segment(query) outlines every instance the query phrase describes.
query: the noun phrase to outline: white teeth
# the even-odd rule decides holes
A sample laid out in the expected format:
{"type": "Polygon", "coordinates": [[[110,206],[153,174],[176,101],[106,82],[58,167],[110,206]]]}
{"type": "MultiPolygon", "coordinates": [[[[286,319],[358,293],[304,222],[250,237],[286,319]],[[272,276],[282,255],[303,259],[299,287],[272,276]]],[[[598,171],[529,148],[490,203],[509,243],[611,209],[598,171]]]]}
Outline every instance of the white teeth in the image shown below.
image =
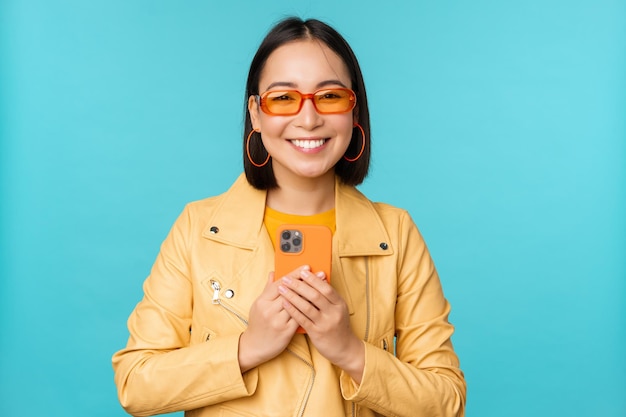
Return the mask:
{"type": "Polygon", "coordinates": [[[313,140],[296,140],[298,139],[290,141],[296,146],[302,148],[308,149],[312,149],[320,147],[324,144],[326,140],[325,139],[313,140]]]}

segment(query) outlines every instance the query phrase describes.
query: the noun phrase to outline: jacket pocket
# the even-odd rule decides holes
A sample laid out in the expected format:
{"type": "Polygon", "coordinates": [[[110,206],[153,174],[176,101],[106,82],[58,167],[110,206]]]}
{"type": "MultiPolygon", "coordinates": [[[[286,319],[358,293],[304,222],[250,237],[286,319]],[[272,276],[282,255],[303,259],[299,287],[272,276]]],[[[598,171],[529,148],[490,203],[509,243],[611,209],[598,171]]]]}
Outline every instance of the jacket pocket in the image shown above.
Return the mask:
{"type": "Polygon", "coordinates": [[[395,347],[395,336],[394,332],[390,332],[381,337],[375,345],[384,350],[396,356],[395,347]]]}
{"type": "Polygon", "coordinates": [[[206,328],[203,328],[202,334],[200,342],[207,342],[209,341],[216,336],[216,333],[214,332],[210,329],[205,327],[206,328]]]}
{"type": "Polygon", "coordinates": [[[209,328],[204,326],[198,326],[195,328],[192,327],[190,341],[190,345],[198,344],[212,340],[217,334],[216,332],[209,328]]]}

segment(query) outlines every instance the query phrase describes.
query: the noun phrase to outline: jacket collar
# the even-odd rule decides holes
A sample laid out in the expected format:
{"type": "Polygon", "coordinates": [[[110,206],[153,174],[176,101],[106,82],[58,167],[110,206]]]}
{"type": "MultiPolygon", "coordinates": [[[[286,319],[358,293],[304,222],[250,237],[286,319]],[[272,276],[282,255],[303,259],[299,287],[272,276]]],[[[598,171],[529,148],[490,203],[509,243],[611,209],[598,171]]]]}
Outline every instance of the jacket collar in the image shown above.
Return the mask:
{"type": "MultiPolygon", "coordinates": [[[[336,230],[333,242],[336,252],[340,257],[346,256],[391,255],[394,250],[385,227],[372,202],[354,187],[345,185],[336,178],[335,196],[336,230]]],[[[266,197],[266,191],[258,190],[249,185],[244,174],[241,174],[228,191],[220,196],[218,206],[203,232],[203,237],[231,245],[252,250],[265,238],[262,234],[267,233],[263,223],[266,197]]]]}

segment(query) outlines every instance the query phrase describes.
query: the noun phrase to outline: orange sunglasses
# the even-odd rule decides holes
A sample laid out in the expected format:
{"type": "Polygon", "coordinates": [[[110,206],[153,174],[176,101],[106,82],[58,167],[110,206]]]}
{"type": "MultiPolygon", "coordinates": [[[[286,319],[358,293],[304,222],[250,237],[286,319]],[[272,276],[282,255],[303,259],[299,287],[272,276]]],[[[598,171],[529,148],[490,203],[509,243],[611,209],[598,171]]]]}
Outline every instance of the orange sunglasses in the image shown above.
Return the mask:
{"type": "Polygon", "coordinates": [[[263,112],[269,115],[274,115],[285,116],[298,114],[301,110],[306,99],[311,99],[316,111],[321,114],[337,114],[349,112],[356,106],[356,96],[353,90],[345,88],[334,88],[332,89],[320,89],[311,94],[304,94],[296,90],[284,90],[268,91],[259,96],[256,96],[260,103],[260,106],[263,112]]]}

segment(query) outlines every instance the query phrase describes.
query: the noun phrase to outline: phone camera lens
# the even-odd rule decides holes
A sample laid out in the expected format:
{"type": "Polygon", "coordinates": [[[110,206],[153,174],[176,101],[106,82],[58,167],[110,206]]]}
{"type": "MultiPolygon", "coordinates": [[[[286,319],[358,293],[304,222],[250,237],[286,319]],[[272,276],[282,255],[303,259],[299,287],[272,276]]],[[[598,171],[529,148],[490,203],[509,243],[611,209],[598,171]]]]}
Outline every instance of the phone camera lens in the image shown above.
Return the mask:
{"type": "Polygon", "coordinates": [[[291,236],[291,235],[290,231],[283,231],[282,234],[282,239],[287,240],[289,240],[291,236]]]}
{"type": "Polygon", "coordinates": [[[296,246],[300,246],[301,244],[301,239],[299,238],[294,238],[292,241],[293,245],[296,246]]]}
{"type": "Polygon", "coordinates": [[[291,247],[290,243],[286,242],[285,242],[281,244],[281,250],[284,252],[289,252],[291,248],[291,247]]]}

